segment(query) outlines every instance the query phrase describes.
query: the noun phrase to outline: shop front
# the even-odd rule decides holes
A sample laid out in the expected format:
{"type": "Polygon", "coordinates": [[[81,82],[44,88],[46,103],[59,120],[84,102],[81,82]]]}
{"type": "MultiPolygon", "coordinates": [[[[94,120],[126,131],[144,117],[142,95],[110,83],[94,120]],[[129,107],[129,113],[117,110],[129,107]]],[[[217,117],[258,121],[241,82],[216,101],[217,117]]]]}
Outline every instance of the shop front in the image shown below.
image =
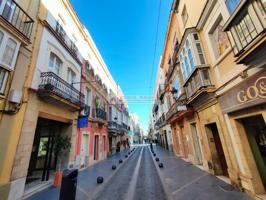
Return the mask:
{"type": "Polygon", "coordinates": [[[265,194],[266,178],[266,70],[262,70],[246,79],[241,83],[230,90],[219,98],[222,110],[225,115],[225,119],[227,119],[227,128],[232,130],[232,142],[236,145],[235,152],[238,161],[239,171],[240,186],[248,192],[252,194],[265,194]]]}

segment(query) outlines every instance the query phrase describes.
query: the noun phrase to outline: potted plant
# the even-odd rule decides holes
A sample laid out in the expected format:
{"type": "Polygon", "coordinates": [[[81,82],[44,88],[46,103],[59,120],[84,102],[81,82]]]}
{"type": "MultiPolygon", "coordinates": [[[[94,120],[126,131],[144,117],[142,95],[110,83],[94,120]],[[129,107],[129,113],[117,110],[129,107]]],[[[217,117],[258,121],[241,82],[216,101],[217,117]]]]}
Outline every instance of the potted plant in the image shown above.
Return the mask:
{"type": "Polygon", "coordinates": [[[58,163],[56,171],[54,177],[54,185],[55,187],[59,187],[61,184],[62,177],[63,173],[61,168],[62,162],[62,160],[63,156],[69,152],[71,147],[70,137],[66,136],[64,137],[60,135],[56,135],[55,137],[54,150],[54,154],[56,159],[56,163],[58,163]]]}

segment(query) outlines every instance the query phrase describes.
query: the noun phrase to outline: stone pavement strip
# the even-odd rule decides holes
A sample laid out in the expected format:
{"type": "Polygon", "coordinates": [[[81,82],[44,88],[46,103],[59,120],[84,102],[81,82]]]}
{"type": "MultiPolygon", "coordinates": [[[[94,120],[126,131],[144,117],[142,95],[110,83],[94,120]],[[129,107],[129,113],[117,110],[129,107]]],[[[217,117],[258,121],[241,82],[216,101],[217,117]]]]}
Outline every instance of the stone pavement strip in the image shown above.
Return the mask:
{"type": "MultiPolygon", "coordinates": [[[[109,180],[126,162],[124,162],[120,164],[118,163],[119,159],[123,159],[123,161],[125,161],[125,156],[128,152],[130,150],[125,150],[112,156],[98,163],[79,172],[78,179],[78,185],[76,193],[76,199],[79,200],[86,200],[91,199],[93,195],[103,187],[103,184],[109,180]],[[100,185],[98,184],[97,184],[96,180],[98,176],[103,176],[104,178],[104,183],[100,185]],[[111,168],[114,163],[117,167],[117,169],[113,171],[111,168]]],[[[60,189],[52,186],[48,188],[31,196],[25,200],[55,200],[59,199],[60,189]]],[[[131,153],[129,157],[130,157],[134,154],[131,153]]],[[[137,150],[137,146],[136,149],[133,153],[137,150]]]]}
{"type": "Polygon", "coordinates": [[[164,168],[159,168],[158,163],[154,161],[165,190],[169,199],[184,200],[251,200],[251,198],[246,194],[242,192],[235,190],[232,186],[217,178],[217,177],[206,172],[174,155],[175,154],[157,146],[154,146],[154,152],[158,155],[156,155],[164,165],[164,168]]]}

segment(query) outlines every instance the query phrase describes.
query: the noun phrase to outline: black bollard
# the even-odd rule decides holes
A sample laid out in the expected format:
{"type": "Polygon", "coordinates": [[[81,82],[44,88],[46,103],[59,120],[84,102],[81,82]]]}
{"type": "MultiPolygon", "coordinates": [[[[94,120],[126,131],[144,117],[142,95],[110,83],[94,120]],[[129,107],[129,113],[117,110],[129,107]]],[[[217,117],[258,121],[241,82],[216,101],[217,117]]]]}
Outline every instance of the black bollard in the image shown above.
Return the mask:
{"type": "Polygon", "coordinates": [[[115,170],[116,169],[116,165],[112,165],[112,170],[115,170]]]}
{"type": "Polygon", "coordinates": [[[159,163],[159,168],[163,168],[163,163],[159,163]]]}
{"type": "Polygon", "coordinates": [[[119,161],[120,165],[123,161],[121,158],[119,161]]]}
{"type": "Polygon", "coordinates": [[[104,179],[104,178],[100,176],[98,177],[97,178],[97,183],[99,184],[103,183],[104,179]]]}
{"type": "Polygon", "coordinates": [[[159,158],[157,156],[155,160],[157,161],[155,162],[159,162],[159,158]]]}

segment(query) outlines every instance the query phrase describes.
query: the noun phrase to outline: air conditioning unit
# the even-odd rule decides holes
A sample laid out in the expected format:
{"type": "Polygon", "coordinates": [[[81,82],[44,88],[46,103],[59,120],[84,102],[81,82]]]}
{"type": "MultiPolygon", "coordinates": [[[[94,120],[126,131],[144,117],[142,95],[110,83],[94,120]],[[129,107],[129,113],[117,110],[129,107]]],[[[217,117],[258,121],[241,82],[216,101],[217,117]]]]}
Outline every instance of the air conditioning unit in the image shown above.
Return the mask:
{"type": "Polygon", "coordinates": [[[9,102],[18,104],[21,103],[22,93],[22,91],[20,90],[12,89],[10,92],[9,98],[9,102]]]}

